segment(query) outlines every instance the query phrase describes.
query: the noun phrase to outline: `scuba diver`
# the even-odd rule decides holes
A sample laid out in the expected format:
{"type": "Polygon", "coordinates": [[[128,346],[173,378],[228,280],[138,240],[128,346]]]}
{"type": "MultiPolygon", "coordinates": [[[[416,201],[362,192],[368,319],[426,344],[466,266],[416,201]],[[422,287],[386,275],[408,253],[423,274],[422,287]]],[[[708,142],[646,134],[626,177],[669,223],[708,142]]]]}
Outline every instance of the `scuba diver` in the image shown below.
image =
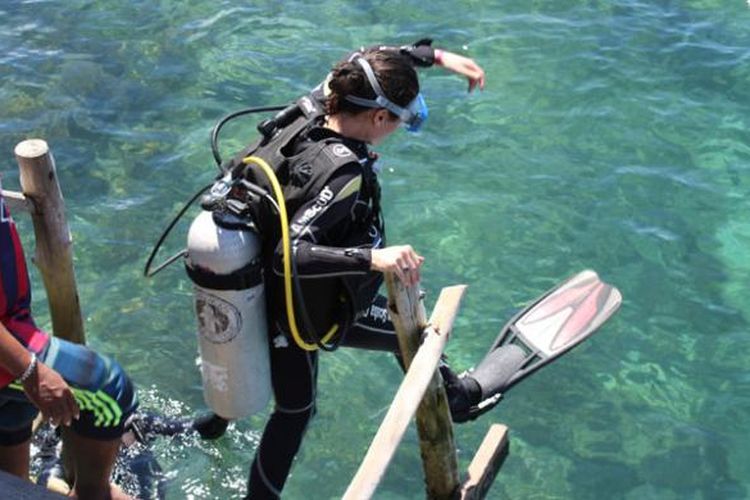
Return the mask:
{"type": "MultiPolygon", "coordinates": [[[[253,108],[224,117],[212,131],[212,152],[222,172],[201,202],[202,210],[189,229],[187,249],[148,273],[157,249],[177,220],[172,222],[149,257],[144,274],[149,277],[183,255],[187,272],[194,284],[199,346],[205,400],[215,413],[199,418],[193,427],[206,439],[223,435],[229,421],[264,409],[272,392],[275,403],[250,468],[247,498],[279,498],[307,427],[316,410],[318,350],[331,351],[343,346],[399,353],[397,337],[389,317],[386,298],[378,293],[385,272],[394,273],[407,287],[417,283],[424,258],[409,245],[386,245],[376,153],[370,150],[402,126],[413,133],[420,129],[429,115],[415,68],[438,65],[467,78],[469,91],[485,85],[484,70],[471,59],[431,46],[431,40],[422,40],[411,46],[381,46],[358,50],[338,63],[318,87],[258,126],[260,138],[226,162],[222,162],[215,143],[220,127],[229,120],[247,112],[266,111],[270,108],[253,108]]],[[[557,286],[516,315],[504,328],[476,369],[457,375],[444,363],[440,366],[454,422],[470,421],[494,407],[511,386],[587,338],[620,306],[619,292],[587,269],[557,286]]]]}
{"type": "MultiPolygon", "coordinates": [[[[416,131],[421,126],[426,114],[414,65],[430,65],[436,61],[435,52],[424,42],[404,51],[383,47],[358,52],[336,65],[324,85],[313,94],[324,94],[324,113],[311,121],[290,143],[290,156],[296,160],[289,164],[290,184],[301,184],[300,196],[289,218],[293,256],[311,332],[324,332],[333,324],[339,324],[337,334],[342,345],[376,347],[367,339],[384,339],[391,344],[380,347],[398,353],[396,330],[377,311],[385,310],[385,298],[377,295],[384,272],[393,272],[408,286],[418,283],[420,267],[425,260],[409,245],[387,246],[380,204],[380,189],[375,168],[376,155],[369,150],[369,146],[378,144],[404,124],[416,131]]],[[[315,411],[318,352],[302,349],[292,341],[283,306],[282,261],[283,248],[278,238],[268,250],[264,264],[268,300],[271,377],[276,406],[266,426],[251,467],[248,488],[248,498],[279,498],[307,426],[315,411]]],[[[476,64],[457,55],[438,51],[437,63],[460,59],[471,88],[484,85],[484,73],[476,64]]],[[[317,338],[331,337],[320,333],[317,338]]]]}
{"type": "MultiPolygon", "coordinates": [[[[323,83],[293,105],[258,127],[264,136],[221,166],[233,179],[244,179],[270,193],[275,189],[272,182],[256,163],[264,163],[275,173],[283,193],[283,201],[247,200],[254,195],[239,185],[219,190],[218,200],[202,202],[214,215],[206,222],[195,221],[188,237],[187,272],[196,284],[208,287],[222,271],[205,272],[217,259],[203,260],[197,234],[203,235],[213,219],[226,229],[231,227],[226,212],[252,221],[253,230],[262,236],[259,262],[265,287],[270,376],[275,404],[249,473],[248,498],[278,498],[309,422],[315,413],[318,349],[331,350],[340,345],[399,352],[395,331],[386,313],[386,298],[377,294],[385,272],[392,272],[408,286],[417,283],[424,258],[409,245],[386,246],[375,153],[370,150],[403,125],[416,132],[427,117],[427,107],[421,95],[415,67],[440,65],[467,78],[469,89],[484,88],[485,73],[472,59],[432,47],[428,39],[405,48],[384,46],[358,50],[336,65],[323,83]],[[289,300],[288,264],[293,267],[295,300],[289,300]],[[296,330],[295,316],[302,320],[304,335],[296,330]]],[[[196,301],[200,325],[217,321],[221,300],[204,296],[196,301]]],[[[227,418],[209,417],[201,430],[204,437],[220,436],[226,427],[227,418]]],[[[204,386],[207,378],[217,379],[215,365],[207,361],[202,343],[204,386]]],[[[217,386],[224,390],[233,377],[224,377],[217,386]]],[[[470,390],[480,390],[473,382],[470,390]]],[[[465,383],[454,376],[457,385],[465,383]]]]}

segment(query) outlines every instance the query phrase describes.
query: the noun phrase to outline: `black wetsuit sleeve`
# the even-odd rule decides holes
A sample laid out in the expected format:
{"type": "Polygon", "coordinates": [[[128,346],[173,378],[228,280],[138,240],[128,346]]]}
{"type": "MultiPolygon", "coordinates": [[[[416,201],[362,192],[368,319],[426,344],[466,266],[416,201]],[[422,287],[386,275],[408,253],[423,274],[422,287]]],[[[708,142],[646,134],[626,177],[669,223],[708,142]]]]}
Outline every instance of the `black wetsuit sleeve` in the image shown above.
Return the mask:
{"type": "MultiPolygon", "coordinates": [[[[315,198],[304,204],[290,218],[290,235],[292,250],[292,255],[295,260],[297,275],[301,278],[315,278],[356,274],[364,274],[370,271],[371,257],[370,248],[338,246],[336,243],[344,239],[351,231],[355,222],[354,215],[358,205],[363,203],[360,198],[363,179],[362,166],[354,162],[338,169],[315,198]]],[[[280,241],[275,250],[273,265],[274,274],[283,275],[283,242],[280,241]]]]}
{"type": "Polygon", "coordinates": [[[410,46],[404,46],[400,48],[400,52],[411,57],[414,65],[420,67],[430,67],[434,65],[435,61],[435,50],[431,45],[433,40],[429,39],[423,39],[410,46]]]}
{"type": "Polygon", "coordinates": [[[413,65],[417,67],[430,67],[434,65],[435,59],[435,50],[431,45],[433,40],[426,38],[418,41],[411,45],[397,46],[391,46],[383,45],[370,47],[362,50],[382,50],[399,52],[410,57],[413,65]]]}

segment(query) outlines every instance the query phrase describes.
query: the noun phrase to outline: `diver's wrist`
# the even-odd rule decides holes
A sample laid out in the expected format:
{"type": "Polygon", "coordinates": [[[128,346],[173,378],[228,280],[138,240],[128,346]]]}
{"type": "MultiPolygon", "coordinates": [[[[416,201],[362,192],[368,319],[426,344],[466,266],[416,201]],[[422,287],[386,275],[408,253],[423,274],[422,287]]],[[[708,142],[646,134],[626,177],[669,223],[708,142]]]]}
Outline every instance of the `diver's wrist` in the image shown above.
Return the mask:
{"type": "Polygon", "coordinates": [[[372,270],[372,249],[368,248],[363,248],[362,251],[362,257],[363,267],[366,267],[367,270],[372,270]]]}
{"type": "Polygon", "coordinates": [[[440,66],[444,65],[443,64],[443,61],[444,51],[440,49],[435,48],[434,51],[434,63],[440,66]]]}

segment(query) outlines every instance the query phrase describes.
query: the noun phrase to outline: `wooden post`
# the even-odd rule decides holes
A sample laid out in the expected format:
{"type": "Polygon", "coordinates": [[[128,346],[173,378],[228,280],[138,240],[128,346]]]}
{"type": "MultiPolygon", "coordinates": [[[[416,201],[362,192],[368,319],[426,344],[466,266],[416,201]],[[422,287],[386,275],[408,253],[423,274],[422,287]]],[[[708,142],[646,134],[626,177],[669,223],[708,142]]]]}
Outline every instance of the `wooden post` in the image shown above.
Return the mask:
{"type": "Polygon", "coordinates": [[[14,149],[20,172],[20,181],[24,195],[33,202],[35,209],[31,212],[36,240],[36,246],[33,260],[41,273],[47,293],[52,321],[53,331],[56,336],[78,343],[85,343],[83,323],[76,283],[72,257],[72,239],[65,216],[63,199],[56,173],[54,160],[46,142],[38,138],[21,142],[14,149]]]}
{"type": "Polygon", "coordinates": [[[425,332],[425,339],[414,356],[404,379],[360,467],[344,495],[344,500],[359,500],[371,498],[407,428],[435,373],[442,353],[451,331],[454,317],[457,313],[465,287],[459,286],[444,289],[439,298],[433,314],[434,320],[425,332]]]}
{"type": "MultiPolygon", "coordinates": [[[[417,427],[428,498],[437,499],[454,499],[459,493],[459,478],[456,451],[451,417],[447,398],[440,373],[436,369],[416,413],[417,427]]],[[[418,284],[407,288],[391,273],[386,273],[386,283],[389,297],[388,302],[389,312],[397,333],[404,363],[408,368],[418,348],[422,334],[426,326],[424,306],[421,300],[418,284]]],[[[459,293],[463,294],[464,286],[459,293]]]]}

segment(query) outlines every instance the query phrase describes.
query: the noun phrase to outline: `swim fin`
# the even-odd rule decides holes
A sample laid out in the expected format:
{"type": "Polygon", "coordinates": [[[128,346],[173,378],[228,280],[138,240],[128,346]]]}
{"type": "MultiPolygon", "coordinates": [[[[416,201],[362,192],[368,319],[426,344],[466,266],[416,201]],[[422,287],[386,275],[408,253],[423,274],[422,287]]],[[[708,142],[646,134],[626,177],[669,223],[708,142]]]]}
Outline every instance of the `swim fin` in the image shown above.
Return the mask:
{"type": "Polygon", "coordinates": [[[503,393],[532,373],[551,362],[589,337],[616,312],[622,301],[622,296],[616,288],[600,280],[599,276],[592,270],[584,270],[548,291],[514,316],[503,328],[486,355],[474,369],[457,377],[445,379],[454,422],[463,422],[474,419],[494,407],[502,398],[503,393]]]}

